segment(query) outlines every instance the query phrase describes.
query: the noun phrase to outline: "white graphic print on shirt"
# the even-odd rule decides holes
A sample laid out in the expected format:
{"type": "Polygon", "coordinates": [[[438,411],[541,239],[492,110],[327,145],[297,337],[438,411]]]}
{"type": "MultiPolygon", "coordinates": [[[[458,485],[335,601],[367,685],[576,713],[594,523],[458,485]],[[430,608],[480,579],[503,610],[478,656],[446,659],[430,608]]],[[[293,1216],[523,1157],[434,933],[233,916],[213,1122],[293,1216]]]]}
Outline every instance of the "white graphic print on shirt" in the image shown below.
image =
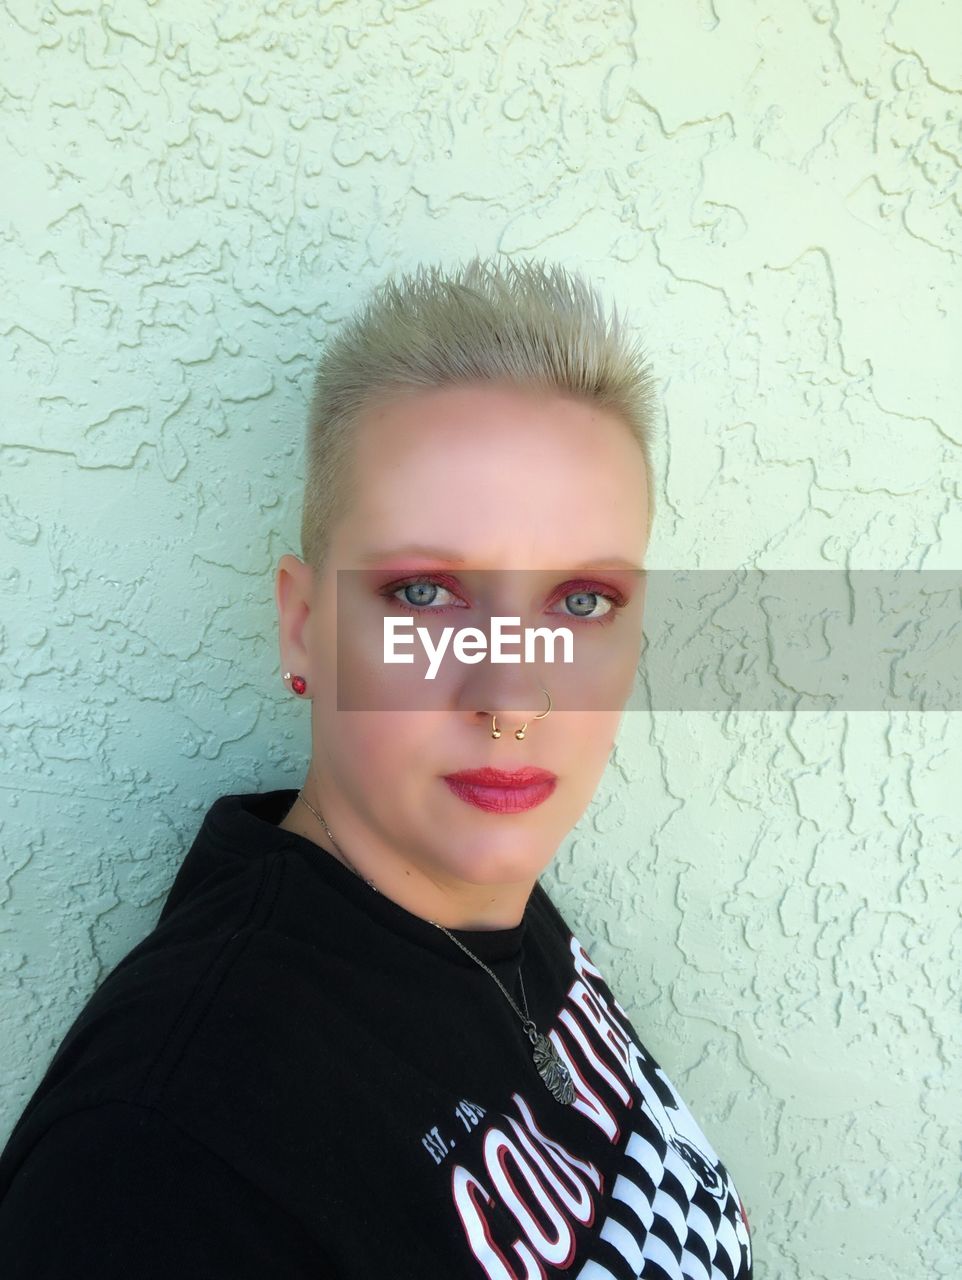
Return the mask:
{"type": "Polygon", "coordinates": [[[576,1225],[590,1228],[603,1201],[605,1219],[571,1280],[750,1280],[751,1246],[744,1212],[730,1177],[669,1080],[627,1030],[627,1015],[617,1000],[611,1005],[597,983],[605,980],[576,936],[570,935],[570,948],[577,975],[548,1035],[571,1072],[577,1094],[573,1106],[599,1127],[613,1146],[621,1142],[624,1122],[632,1125],[610,1195],[598,1168],[550,1137],[539,1124],[528,1101],[517,1091],[511,1095],[518,1115],[488,1113],[480,1144],[485,1169],[478,1175],[460,1163],[450,1169],[452,1198],[470,1249],[487,1280],[545,1280],[546,1269],[567,1270],[574,1263],[576,1225]]]}

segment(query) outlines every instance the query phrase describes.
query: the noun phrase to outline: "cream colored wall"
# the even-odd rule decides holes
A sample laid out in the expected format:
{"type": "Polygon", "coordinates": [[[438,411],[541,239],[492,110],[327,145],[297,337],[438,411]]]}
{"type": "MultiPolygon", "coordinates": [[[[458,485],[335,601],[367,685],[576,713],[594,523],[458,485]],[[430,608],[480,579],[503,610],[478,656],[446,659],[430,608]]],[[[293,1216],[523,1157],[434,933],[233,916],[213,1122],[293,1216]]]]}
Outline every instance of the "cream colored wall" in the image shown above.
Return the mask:
{"type": "MultiPolygon", "coordinates": [[[[297,538],[303,411],[320,342],[387,269],[479,251],[568,259],[632,309],[661,380],[659,511],[651,567],[956,568],[962,561],[962,433],[959,404],[962,23],[954,0],[648,0],[419,3],[0,0],[0,108],[3,114],[0,329],[4,345],[0,479],[0,695],[2,1092],[9,1128],[63,1033],[100,977],[148,930],[206,807],[219,793],[299,784],[305,762],[308,710],[285,695],[277,668],[271,570],[297,538]]],[[[760,1277],[782,1280],[886,1280],[955,1275],[962,1249],[958,1198],[960,721],[947,713],[629,714],[599,795],[553,863],[546,881],[733,1171],[750,1208],[760,1277]]]]}

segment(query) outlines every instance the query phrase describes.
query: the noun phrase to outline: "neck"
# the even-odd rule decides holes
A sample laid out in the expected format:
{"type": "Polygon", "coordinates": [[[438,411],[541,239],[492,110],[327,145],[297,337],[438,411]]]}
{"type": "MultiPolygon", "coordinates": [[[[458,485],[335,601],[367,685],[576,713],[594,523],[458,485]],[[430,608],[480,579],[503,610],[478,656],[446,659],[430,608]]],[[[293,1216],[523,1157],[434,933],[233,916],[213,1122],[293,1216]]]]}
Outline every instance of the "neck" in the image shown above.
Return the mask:
{"type": "Polygon", "coordinates": [[[319,820],[302,803],[296,802],[278,826],[305,838],[318,846],[324,854],[334,858],[354,874],[371,879],[378,891],[412,914],[454,930],[499,930],[513,928],[520,924],[535,882],[524,882],[499,885],[476,885],[459,882],[439,882],[423,871],[399,859],[379,865],[374,872],[358,866],[351,867],[339,850],[331,847],[331,842],[319,820]]]}

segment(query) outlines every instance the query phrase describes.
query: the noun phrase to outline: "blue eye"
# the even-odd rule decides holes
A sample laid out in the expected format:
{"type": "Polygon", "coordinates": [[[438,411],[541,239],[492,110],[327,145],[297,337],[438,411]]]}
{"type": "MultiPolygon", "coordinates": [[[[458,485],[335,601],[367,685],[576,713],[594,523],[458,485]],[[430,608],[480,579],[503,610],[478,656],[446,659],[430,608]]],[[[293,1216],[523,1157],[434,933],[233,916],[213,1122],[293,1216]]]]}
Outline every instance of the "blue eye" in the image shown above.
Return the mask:
{"type": "MultiPolygon", "coordinates": [[[[438,603],[437,597],[439,592],[445,592],[449,595],[453,594],[448,589],[430,580],[416,580],[403,585],[392,592],[393,597],[400,603],[415,608],[424,607],[425,611],[432,611],[426,607],[438,603]],[[403,599],[399,598],[403,592],[403,599]]],[[[447,604],[451,601],[443,601],[442,604],[447,604]]]]}
{"type": "Polygon", "coordinates": [[[586,612],[582,613],[576,611],[571,616],[594,620],[590,616],[597,603],[605,602],[607,606],[602,614],[596,616],[604,617],[614,606],[613,599],[599,592],[589,591],[580,591],[567,595],[564,599],[565,604],[574,600],[587,601],[586,612]]]}
{"type": "Polygon", "coordinates": [[[413,604],[431,604],[437,595],[437,588],[434,584],[420,583],[411,583],[400,589],[405,595],[407,602],[413,604]],[[416,595],[420,598],[415,599],[412,595],[416,595]]]}

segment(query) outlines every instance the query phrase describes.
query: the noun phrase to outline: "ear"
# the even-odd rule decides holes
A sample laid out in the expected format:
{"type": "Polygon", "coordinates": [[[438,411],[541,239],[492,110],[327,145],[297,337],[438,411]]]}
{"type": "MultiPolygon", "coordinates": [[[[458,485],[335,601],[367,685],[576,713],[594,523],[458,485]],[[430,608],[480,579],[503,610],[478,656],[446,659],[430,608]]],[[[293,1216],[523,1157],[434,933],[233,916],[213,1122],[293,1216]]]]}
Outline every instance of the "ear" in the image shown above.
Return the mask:
{"type": "Polygon", "coordinates": [[[293,554],[284,554],[279,561],[275,582],[275,601],[278,613],[281,671],[303,676],[307,683],[307,695],[309,698],[313,687],[313,672],[304,634],[314,596],[314,573],[311,567],[293,554]]]}

